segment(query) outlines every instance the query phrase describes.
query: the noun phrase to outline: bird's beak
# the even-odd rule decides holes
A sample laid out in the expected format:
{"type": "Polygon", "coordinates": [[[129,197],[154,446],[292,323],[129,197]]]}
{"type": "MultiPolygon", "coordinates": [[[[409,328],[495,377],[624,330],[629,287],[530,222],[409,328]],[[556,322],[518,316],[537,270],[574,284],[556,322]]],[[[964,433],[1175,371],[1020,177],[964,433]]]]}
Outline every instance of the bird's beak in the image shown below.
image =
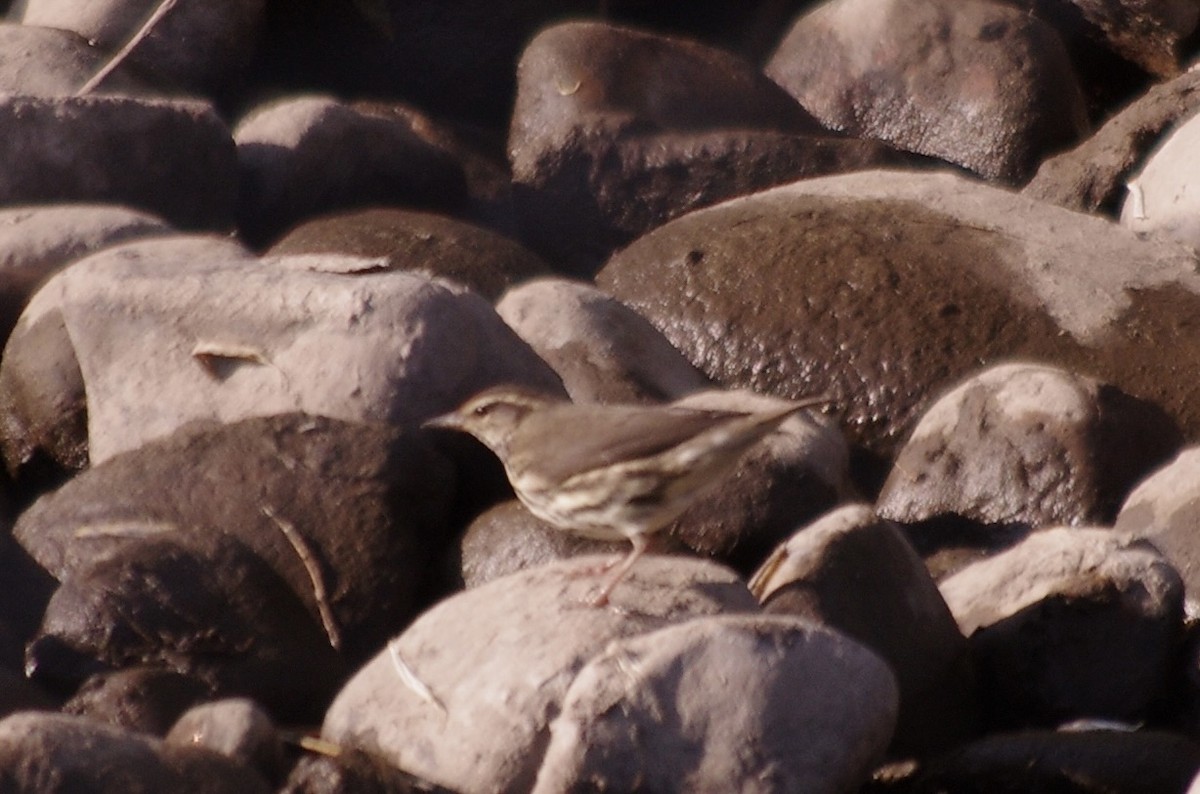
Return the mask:
{"type": "Polygon", "coordinates": [[[431,418],[422,422],[422,427],[458,430],[462,430],[462,424],[460,416],[456,412],[452,412],[431,418]]]}

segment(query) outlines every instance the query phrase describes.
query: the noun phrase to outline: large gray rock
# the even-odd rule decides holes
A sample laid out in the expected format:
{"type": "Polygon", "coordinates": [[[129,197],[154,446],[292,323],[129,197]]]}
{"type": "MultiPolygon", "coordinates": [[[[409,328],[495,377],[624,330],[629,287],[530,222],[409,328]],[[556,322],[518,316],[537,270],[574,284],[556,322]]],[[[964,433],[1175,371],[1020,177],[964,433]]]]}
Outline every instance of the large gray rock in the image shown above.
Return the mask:
{"type": "Polygon", "coordinates": [[[793,398],[816,392],[831,393],[851,440],[888,461],[934,395],[984,365],[1020,357],[1092,374],[1132,396],[1158,403],[1189,437],[1200,436],[1200,404],[1179,372],[1200,364],[1200,345],[1186,329],[1200,307],[1200,282],[1195,257],[1175,245],[1143,240],[1108,221],[1053,207],[954,175],[895,172],[868,172],[798,182],[692,213],[666,224],[615,255],[596,278],[599,286],[646,317],[694,364],[720,384],[793,398]]]}
{"type": "Polygon", "coordinates": [[[956,163],[991,180],[1014,183],[1026,181],[1046,153],[1076,141],[1088,128],[1083,98],[1065,50],[1054,30],[1023,10],[984,0],[832,0],[800,16],[768,62],[765,71],[825,125],[852,135],[884,140],[900,148],[956,163]]]}
{"type": "Polygon", "coordinates": [[[20,312],[37,287],[54,272],[71,261],[109,246],[133,239],[171,234],[171,228],[160,219],[152,215],[123,207],[108,205],[63,205],[13,207],[0,210],[0,338],[6,340],[20,312]]]}
{"type": "Polygon", "coordinates": [[[889,666],[871,651],[840,634],[796,618],[740,616],[697,619],[643,635],[615,640],[578,672],[564,698],[561,711],[551,724],[549,744],[533,792],[541,794],[590,790],[635,791],[845,792],[863,783],[884,754],[896,719],[897,689],[889,666]]]}
{"type": "MultiPolygon", "coordinates": [[[[63,313],[62,278],[53,277],[33,295],[6,343],[0,367],[0,442],[8,472],[21,482],[31,482],[40,488],[88,465],[89,456],[85,382],[63,313]]],[[[206,259],[235,260],[249,257],[249,252],[230,238],[213,236],[170,236],[115,245],[108,254],[128,262],[159,262],[166,270],[189,267],[191,262],[206,259]]],[[[57,215],[48,209],[52,221],[57,215]]]]}
{"type": "Polygon", "coordinates": [[[926,411],[897,457],[875,505],[879,515],[908,524],[952,516],[983,524],[1035,527],[1111,522],[1132,485],[1176,449],[1177,436],[1170,422],[1151,404],[1139,402],[1096,380],[1047,366],[1027,362],[1000,365],[973,376],[943,396],[926,411]]]}
{"type": "Polygon", "coordinates": [[[508,291],[496,305],[497,313],[557,372],[573,402],[668,402],[711,385],[710,381],[680,354],[645,318],[597,289],[581,282],[550,278],[535,280],[508,291]]]}
{"type": "Polygon", "coordinates": [[[502,322],[488,303],[475,294],[408,273],[376,273],[374,260],[344,257],[286,257],[265,262],[244,258],[212,257],[179,264],[149,257],[139,260],[118,249],[89,257],[60,274],[51,284],[58,292],[61,315],[87,387],[89,456],[94,464],[199,419],[227,421],[295,410],[354,421],[410,424],[451,409],[484,387],[509,380],[550,390],[561,388],[554,373],[502,322]]]}
{"type": "Polygon", "coordinates": [[[125,96],[48,97],[0,95],[0,159],[6,166],[0,173],[0,205],[64,202],[91,202],[123,204],[160,215],[170,223],[184,229],[226,230],[232,227],[237,193],[236,151],[228,128],[208,103],[137,98],[125,96]]]}
{"type": "Polygon", "coordinates": [[[541,766],[549,729],[579,671],[612,642],[706,615],[757,611],[753,598],[734,574],[710,563],[648,555],[612,594],[613,607],[596,609],[583,603],[595,586],[595,576],[583,572],[606,558],[587,557],[532,569],[453,596],[426,612],[352,678],[327,711],[322,736],[344,747],[366,750],[413,774],[463,793],[530,790],[541,766]]]}
{"type": "Polygon", "coordinates": [[[1146,715],[1154,700],[1164,692],[1182,634],[1183,582],[1164,557],[1146,542],[1135,542],[1107,529],[1057,528],[1034,533],[1013,548],[967,567],[941,582],[940,589],[964,634],[970,639],[981,691],[992,718],[1001,724],[1055,724],[1069,719],[1087,717],[1136,721],[1146,715]]]}

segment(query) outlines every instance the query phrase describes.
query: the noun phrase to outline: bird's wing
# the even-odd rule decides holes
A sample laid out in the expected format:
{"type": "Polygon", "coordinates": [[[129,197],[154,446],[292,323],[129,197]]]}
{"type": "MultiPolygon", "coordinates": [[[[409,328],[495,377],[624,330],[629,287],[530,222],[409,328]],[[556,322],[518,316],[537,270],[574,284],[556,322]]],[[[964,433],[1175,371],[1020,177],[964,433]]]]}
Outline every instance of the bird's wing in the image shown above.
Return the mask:
{"type": "MultiPolygon", "coordinates": [[[[538,444],[537,468],[548,480],[559,482],[589,469],[653,456],[679,445],[702,431],[741,415],[731,412],[615,406],[596,406],[589,412],[582,411],[575,405],[571,415],[575,420],[557,434],[556,443],[538,444]]],[[[563,425],[555,410],[545,410],[530,416],[521,432],[535,433],[544,438],[553,438],[550,428],[563,425]]]]}

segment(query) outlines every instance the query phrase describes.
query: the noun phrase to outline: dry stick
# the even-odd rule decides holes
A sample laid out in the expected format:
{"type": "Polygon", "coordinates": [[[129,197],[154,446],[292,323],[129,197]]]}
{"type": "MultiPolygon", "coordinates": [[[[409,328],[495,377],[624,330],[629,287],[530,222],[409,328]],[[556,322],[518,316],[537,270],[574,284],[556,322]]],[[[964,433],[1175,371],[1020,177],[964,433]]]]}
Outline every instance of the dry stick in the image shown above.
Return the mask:
{"type": "Polygon", "coordinates": [[[153,28],[175,5],[178,0],[163,0],[142,26],[134,35],[97,73],[78,89],[75,96],[84,96],[93,90],[113,71],[118,67],[133,50],[150,32],[153,28]]]}
{"type": "Polygon", "coordinates": [[[280,517],[270,508],[264,505],[260,511],[275,522],[294,549],[305,567],[311,581],[319,613],[331,645],[336,650],[341,651],[342,640],[328,600],[327,593],[322,578],[319,563],[295,527],[289,522],[280,517]]]}

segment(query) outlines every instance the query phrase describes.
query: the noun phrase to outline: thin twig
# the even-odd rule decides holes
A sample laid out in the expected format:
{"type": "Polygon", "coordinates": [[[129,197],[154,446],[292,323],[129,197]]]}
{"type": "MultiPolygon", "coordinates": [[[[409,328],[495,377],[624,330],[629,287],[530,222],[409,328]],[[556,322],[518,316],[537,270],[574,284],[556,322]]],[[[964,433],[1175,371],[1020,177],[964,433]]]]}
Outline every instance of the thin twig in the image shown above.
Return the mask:
{"type": "Polygon", "coordinates": [[[270,507],[263,505],[261,509],[264,515],[272,519],[292,546],[305,567],[311,582],[319,613],[331,645],[334,649],[340,651],[342,646],[342,640],[327,596],[327,592],[321,574],[320,565],[300,534],[292,524],[276,514],[270,507]]]}
{"type": "Polygon", "coordinates": [[[110,74],[118,67],[133,50],[150,32],[153,28],[175,5],[178,0],[164,0],[134,35],[97,73],[80,87],[76,93],[77,97],[87,95],[93,90],[110,74]]]}

